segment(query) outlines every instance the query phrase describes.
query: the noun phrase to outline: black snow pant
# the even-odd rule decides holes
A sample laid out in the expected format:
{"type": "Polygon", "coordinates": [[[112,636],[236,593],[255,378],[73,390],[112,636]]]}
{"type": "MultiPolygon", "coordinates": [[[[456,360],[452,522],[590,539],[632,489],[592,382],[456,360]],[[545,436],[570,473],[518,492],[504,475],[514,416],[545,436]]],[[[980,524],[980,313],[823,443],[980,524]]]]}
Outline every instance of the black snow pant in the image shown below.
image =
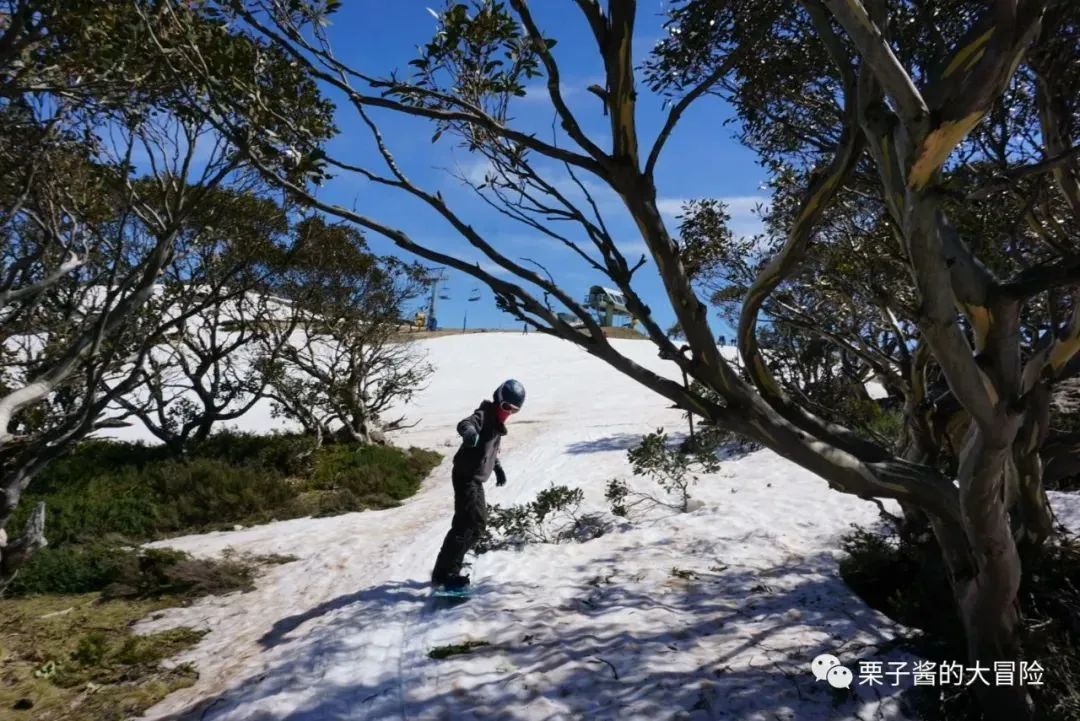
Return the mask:
{"type": "Polygon", "coordinates": [[[451,527],[444,540],[432,573],[432,580],[437,583],[444,582],[448,577],[460,575],[465,554],[472,549],[484,531],[487,517],[487,506],[482,483],[468,477],[463,478],[453,477],[455,509],[451,527]]]}

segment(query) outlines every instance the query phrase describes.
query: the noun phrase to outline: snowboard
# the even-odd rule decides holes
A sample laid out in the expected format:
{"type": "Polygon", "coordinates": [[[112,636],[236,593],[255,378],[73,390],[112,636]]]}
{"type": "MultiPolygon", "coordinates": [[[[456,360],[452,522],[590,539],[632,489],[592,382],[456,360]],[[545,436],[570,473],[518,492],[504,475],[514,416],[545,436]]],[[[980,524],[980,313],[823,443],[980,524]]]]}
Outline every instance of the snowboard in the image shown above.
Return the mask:
{"type": "Polygon", "coordinates": [[[440,584],[433,587],[432,595],[439,598],[459,600],[466,600],[471,597],[471,590],[470,586],[458,587],[448,587],[440,584]]]}

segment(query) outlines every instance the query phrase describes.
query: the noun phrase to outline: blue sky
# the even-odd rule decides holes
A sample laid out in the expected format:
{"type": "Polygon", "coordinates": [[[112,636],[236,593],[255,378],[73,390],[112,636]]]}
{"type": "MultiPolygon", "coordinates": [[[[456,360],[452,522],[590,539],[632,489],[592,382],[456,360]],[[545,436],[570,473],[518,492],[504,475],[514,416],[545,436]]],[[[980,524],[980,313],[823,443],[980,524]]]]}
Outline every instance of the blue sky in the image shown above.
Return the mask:
{"type": "MultiPolygon", "coordinates": [[[[454,177],[452,172],[483,176],[483,162],[461,149],[447,136],[432,144],[433,127],[426,122],[387,113],[374,114],[399,164],[416,184],[438,191],[479,231],[511,258],[532,258],[551,270],[557,281],[575,297],[583,296],[590,285],[604,283],[604,279],[561,246],[489,209],[454,177]]],[[[735,233],[753,233],[759,226],[753,208],[763,197],[760,187],[765,178],[753,155],[733,138],[734,127],[722,124],[732,113],[720,98],[703,98],[684,115],[674,136],[669,140],[657,170],[657,187],[671,233],[677,230],[674,218],[683,199],[717,197],[728,200],[735,233]]],[[[349,0],[333,18],[328,33],[339,58],[358,70],[379,74],[395,69],[405,70],[418,45],[430,39],[436,24],[427,7],[442,7],[433,0],[349,0]]],[[[602,70],[587,23],[570,0],[533,0],[533,13],[544,34],[559,41],[554,51],[560,66],[565,97],[588,136],[603,148],[610,146],[610,130],[599,100],[584,89],[602,78],[602,70]]],[[[320,196],[404,229],[423,244],[491,266],[437,215],[399,191],[381,188],[357,177],[335,177],[320,190],[320,196]]],[[[438,317],[441,327],[460,327],[467,305],[470,327],[513,327],[513,319],[497,310],[487,289],[481,285],[482,300],[470,304],[465,301],[478,282],[453,270],[447,288],[451,300],[439,302],[438,317]]],[[[333,93],[340,135],[332,141],[330,154],[361,165],[377,163],[371,137],[354,112],[333,93]]],[[[550,138],[553,112],[541,79],[512,107],[513,124],[550,138]]],[[[596,195],[607,225],[628,256],[637,259],[645,247],[615,194],[602,190],[596,195]]],[[[641,1],[634,39],[635,63],[640,63],[662,33],[662,0],[641,1]]],[[[667,114],[661,100],[639,83],[638,122],[643,147],[648,148],[667,114]]],[[[674,320],[651,262],[637,275],[635,284],[664,328],[674,320]]],[[[390,242],[369,234],[370,246],[379,253],[397,253],[390,242]]],[[[549,179],[570,182],[563,169],[553,162],[539,165],[550,170],[549,179]]],[[[591,189],[601,181],[583,178],[591,189]]],[[[714,321],[718,333],[727,331],[714,321]]]]}

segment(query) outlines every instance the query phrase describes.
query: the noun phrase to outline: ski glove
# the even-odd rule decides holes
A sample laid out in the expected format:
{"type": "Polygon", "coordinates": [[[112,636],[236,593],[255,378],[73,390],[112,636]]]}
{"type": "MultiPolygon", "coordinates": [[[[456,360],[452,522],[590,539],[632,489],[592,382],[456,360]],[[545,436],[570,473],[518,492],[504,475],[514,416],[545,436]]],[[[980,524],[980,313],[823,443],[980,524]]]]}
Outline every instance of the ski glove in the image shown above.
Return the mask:
{"type": "Polygon", "coordinates": [[[507,478],[504,470],[501,465],[494,465],[494,471],[496,478],[496,486],[500,487],[505,485],[507,481],[507,478]]]}
{"type": "Polygon", "coordinates": [[[466,447],[472,448],[477,446],[479,442],[479,434],[470,429],[462,433],[463,445],[466,447]]]}

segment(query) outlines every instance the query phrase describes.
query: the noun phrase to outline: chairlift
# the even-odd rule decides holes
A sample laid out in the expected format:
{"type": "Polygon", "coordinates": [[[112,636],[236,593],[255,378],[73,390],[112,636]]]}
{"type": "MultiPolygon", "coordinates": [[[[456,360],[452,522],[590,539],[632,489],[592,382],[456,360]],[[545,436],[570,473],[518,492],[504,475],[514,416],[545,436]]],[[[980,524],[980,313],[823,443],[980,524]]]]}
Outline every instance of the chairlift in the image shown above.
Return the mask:
{"type": "Polygon", "coordinates": [[[442,300],[450,300],[450,296],[449,295],[444,293],[441,293],[437,296],[442,300]]]}
{"type": "Polygon", "coordinates": [[[481,294],[479,288],[473,288],[469,295],[467,299],[469,302],[473,302],[477,301],[481,299],[481,294]]]}

